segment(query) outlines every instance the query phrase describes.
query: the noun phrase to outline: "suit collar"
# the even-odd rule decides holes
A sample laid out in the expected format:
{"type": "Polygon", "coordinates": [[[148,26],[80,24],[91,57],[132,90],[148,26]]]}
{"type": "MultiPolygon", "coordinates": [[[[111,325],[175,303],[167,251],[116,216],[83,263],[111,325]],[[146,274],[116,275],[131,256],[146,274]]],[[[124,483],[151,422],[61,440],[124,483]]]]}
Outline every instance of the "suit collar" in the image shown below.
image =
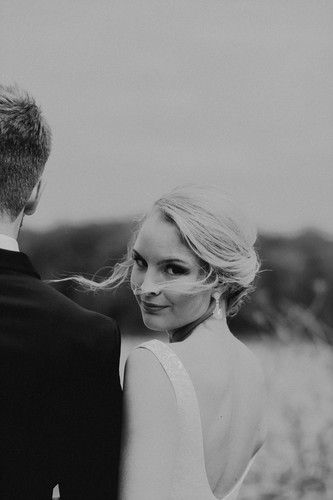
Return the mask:
{"type": "Polygon", "coordinates": [[[1,274],[4,270],[8,270],[18,272],[32,276],[41,279],[39,275],[34,268],[27,255],[21,252],[12,251],[3,249],[0,248],[0,272],[1,274]]]}

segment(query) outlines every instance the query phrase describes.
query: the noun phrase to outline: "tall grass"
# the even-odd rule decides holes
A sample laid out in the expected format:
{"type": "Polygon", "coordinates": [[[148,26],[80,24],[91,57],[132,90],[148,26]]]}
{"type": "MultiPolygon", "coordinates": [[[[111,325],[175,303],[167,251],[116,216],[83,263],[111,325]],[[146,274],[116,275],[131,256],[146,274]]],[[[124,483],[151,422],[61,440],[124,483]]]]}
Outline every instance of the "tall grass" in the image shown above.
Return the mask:
{"type": "Polygon", "coordinates": [[[267,340],[260,342],[251,343],[250,347],[260,359],[266,372],[269,399],[268,410],[268,435],[267,440],[246,480],[241,491],[240,500],[333,500],[333,386],[332,382],[333,368],[333,351],[326,343],[296,342],[283,343],[267,340]]]}

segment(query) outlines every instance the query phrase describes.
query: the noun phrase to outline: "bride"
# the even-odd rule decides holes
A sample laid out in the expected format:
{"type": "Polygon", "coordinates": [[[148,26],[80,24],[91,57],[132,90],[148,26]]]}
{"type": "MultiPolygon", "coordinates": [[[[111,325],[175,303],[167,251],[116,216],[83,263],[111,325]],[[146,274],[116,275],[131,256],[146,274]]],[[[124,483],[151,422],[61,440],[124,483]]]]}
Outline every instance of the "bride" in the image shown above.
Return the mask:
{"type": "Polygon", "coordinates": [[[246,346],[234,337],[228,326],[227,318],[236,313],[249,290],[259,267],[256,253],[254,249],[255,232],[247,219],[230,200],[214,189],[195,187],[179,187],[158,200],[143,220],[131,246],[127,257],[101,286],[116,286],[130,275],[131,287],[139,305],[145,325],[154,331],[165,332],[169,345],[156,339],[140,344],[128,357],[125,368],[122,455],[120,474],[120,500],[234,500],[237,496],[242,482],[265,438],[264,411],[265,381],[258,361],[246,346]]]}

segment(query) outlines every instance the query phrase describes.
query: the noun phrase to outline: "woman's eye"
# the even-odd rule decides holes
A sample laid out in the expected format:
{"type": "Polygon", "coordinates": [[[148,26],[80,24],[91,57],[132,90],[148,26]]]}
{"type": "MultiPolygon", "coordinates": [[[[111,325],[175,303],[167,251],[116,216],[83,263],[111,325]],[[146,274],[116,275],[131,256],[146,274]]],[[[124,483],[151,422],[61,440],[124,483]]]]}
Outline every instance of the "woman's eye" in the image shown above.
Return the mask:
{"type": "Polygon", "coordinates": [[[139,268],[143,268],[146,267],[146,264],[144,260],[135,256],[134,255],[133,259],[135,263],[139,268]]]}
{"type": "Polygon", "coordinates": [[[174,276],[188,274],[188,271],[182,267],[174,265],[170,265],[166,267],[166,273],[172,276],[174,276]]]}

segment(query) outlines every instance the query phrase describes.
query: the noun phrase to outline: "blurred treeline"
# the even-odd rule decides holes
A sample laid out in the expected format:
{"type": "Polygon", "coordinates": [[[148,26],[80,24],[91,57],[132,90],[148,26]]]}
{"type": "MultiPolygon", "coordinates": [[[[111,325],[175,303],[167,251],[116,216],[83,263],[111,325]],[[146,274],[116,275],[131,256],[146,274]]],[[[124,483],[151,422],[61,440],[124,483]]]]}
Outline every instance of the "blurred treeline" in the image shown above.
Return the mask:
{"type": "MultiPolygon", "coordinates": [[[[293,336],[305,336],[333,343],[333,240],[315,231],[307,231],[295,236],[261,235],[258,240],[257,248],[262,264],[262,270],[258,276],[255,291],[235,318],[230,320],[233,333],[241,335],[254,335],[259,334],[276,335],[283,339],[292,332],[293,336]]],[[[23,231],[20,243],[22,250],[28,254],[43,279],[54,279],[76,274],[92,277],[98,271],[97,280],[107,275],[114,264],[121,259],[125,252],[133,227],[127,220],[107,223],[60,227],[46,232],[23,231]]],[[[138,309],[127,284],[116,291],[104,291],[97,294],[80,290],[79,286],[67,281],[54,285],[62,292],[85,307],[90,308],[116,318],[124,331],[141,333],[144,329],[138,309]]]]}

